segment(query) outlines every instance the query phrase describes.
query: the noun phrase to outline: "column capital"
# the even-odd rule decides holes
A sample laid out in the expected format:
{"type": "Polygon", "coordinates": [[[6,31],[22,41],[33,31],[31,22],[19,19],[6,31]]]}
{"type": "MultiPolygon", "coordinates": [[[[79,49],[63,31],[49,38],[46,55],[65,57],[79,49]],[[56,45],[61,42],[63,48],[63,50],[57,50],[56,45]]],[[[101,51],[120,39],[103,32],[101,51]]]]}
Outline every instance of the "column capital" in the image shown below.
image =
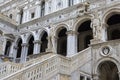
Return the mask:
{"type": "Polygon", "coordinates": [[[26,46],[26,47],[30,46],[26,43],[21,44],[22,47],[26,46]]]}
{"type": "Polygon", "coordinates": [[[14,49],[18,49],[18,47],[16,46],[14,46],[14,49]]]}
{"type": "Polygon", "coordinates": [[[102,27],[106,27],[106,28],[110,26],[106,23],[102,23],[102,27]]]}
{"type": "Polygon", "coordinates": [[[78,33],[78,32],[70,30],[65,33],[68,35],[77,35],[78,33]]]}
{"type": "Polygon", "coordinates": [[[52,38],[57,39],[58,39],[58,37],[53,35],[52,36],[48,36],[47,39],[52,39],[50,38],[54,39],[52,38]]]}
{"type": "Polygon", "coordinates": [[[39,40],[36,40],[32,42],[35,44],[38,44],[36,43],[40,44],[43,42],[39,40]]]}

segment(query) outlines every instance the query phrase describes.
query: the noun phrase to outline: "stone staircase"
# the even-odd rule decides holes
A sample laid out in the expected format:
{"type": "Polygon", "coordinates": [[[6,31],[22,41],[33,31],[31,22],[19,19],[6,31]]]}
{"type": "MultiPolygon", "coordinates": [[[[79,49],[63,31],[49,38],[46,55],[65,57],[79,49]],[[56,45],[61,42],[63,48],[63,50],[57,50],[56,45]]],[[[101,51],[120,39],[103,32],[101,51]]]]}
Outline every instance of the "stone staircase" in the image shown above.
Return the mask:
{"type": "Polygon", "coordinates": [[[91,60],[91,49],[90,47],[76,54],[71,56],[68,58],[69,57],[64,57],[60,55],[56,54],[51,54],[53,53],[47,54],[47,55],[43,57],[39,57],[28,61],[26,63],[20,64],[13,63],[7,62],[0,65],[0,70],[3,70],[1,71],[0,72],[0,78],[1,78],[0,80],[70,80],[70,76],[72,72],[73,72],[84,65],[86,63],[91,60]]]}

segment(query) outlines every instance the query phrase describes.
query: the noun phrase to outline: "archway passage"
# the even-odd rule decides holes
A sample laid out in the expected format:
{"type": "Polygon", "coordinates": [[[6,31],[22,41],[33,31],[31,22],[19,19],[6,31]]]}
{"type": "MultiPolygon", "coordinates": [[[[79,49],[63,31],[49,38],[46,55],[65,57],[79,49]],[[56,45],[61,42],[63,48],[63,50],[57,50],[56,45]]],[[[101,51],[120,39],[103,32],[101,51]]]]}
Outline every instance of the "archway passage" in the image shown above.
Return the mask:
{"type": "Polygon", "coordinates": [[[18,39],[17,48],[17,54],[16,58],[20,58],[21,56],[22,44],[22,39],[20,39],[22,38],[18,39]]]}
{"type": "Polygon", "coordinates": [[[102,62],[98,67],[98,70],[99,74],[98,72],[99,76],[99,80],[119,80],[118,69],[115,63],[114,63],[110,61],[104,61],[106,62],[102,62]]]}
{"type": "Polygon", "coordinates": [[[40,52],[45,52],[47,48],[48,42],[47,38],[48,36],[47,32],[44,32],[41,38],[41,43],[42,41],[41,45],[40,52]]]}
{"type": "Polygon", "coordinates": [[[28,50],[28,55],[27,53],[28,56],[33,54],[34,46],[34,42],[33,44],[34,38],[35,37],[31,36],[30,37],[28,44],[29,45],[28,50]]]}
{"type": "Polygon", "coordinates": [[[78,48],[78,52],[88,47],[89,47],[90,41],[92,38],[93,40],[93,35],[92,30],[90,26],[91,22],[91,20],[88,20],[84,22],[78,27],[78,34],[79,32],[78,39],[78,46],[77,44],[78,48]]]}
{"type": "Polygon", "coordinates": [[[108,18],[107,23],[109,27],[108,26],[107,32],[108,36],[108,40],[111,40],[120,39],[120,14],[116,14],[112,15],[112,16],[108,18]]]}
{"type": "Polygon", "coordinates": [[[58,33],[58,39],[57,44],[58,42],[57,49],[57,53],[62,55],[65,56],[67,55],[67,37],[66,33],[67,29],[66,28],[62,28],[58,33]]]}
{"type": "Polygon", "coordinates": [[[5,56],[9,56],[11,46],[11,42],[9,41],[8,40],[6,44],[5,53],[4,52],[5,56]]]}

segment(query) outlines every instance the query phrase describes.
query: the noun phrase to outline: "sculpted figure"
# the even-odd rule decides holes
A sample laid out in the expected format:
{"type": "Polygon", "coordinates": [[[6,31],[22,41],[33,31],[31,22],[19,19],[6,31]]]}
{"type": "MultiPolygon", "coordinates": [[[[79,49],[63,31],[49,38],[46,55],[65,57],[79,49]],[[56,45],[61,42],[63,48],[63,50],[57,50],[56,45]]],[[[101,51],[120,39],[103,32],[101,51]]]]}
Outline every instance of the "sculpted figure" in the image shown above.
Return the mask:
{"type": "Polygon", "coordinates": [[[95,15],[92,19],[91,22],[91,27],[93,30],[93,35],[95,39],[100,39],[100,34],[101,28],[100,30],[101,26],[100,19],[99,20],[98,16],[95,15]]]}

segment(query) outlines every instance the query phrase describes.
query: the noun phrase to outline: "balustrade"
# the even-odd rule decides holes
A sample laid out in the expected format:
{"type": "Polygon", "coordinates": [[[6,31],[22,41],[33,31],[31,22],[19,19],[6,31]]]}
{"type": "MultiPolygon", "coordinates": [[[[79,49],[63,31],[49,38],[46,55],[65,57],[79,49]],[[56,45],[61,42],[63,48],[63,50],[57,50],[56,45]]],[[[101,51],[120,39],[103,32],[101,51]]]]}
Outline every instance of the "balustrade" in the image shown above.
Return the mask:
{"type": "Polygon", "coordinates": [[[0,78],[4,77],[17,71],[21,69],[22,68],[22,64],[18,64],[9,62],[4,62],[6,63],[1,63],[0,66],[0,78]]]}

